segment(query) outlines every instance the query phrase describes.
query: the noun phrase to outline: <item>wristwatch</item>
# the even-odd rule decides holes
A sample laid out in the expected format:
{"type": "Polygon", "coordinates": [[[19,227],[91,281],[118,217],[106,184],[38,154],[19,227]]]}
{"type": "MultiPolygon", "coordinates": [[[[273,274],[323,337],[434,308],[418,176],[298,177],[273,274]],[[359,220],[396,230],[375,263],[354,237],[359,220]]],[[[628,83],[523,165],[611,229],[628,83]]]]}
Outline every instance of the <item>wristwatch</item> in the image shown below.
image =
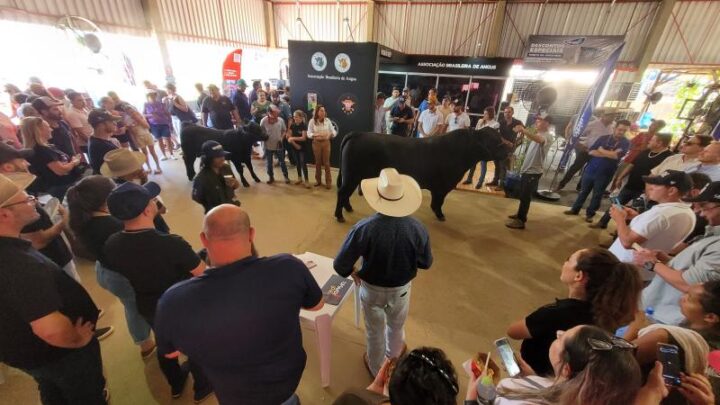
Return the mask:
{"type": "Polygon", "coordinates": [[[644,270],[651,271],[649,272],[654,272],[655,266],[659,261],[658,259],[644,262],[643,266],[644,270]]]}

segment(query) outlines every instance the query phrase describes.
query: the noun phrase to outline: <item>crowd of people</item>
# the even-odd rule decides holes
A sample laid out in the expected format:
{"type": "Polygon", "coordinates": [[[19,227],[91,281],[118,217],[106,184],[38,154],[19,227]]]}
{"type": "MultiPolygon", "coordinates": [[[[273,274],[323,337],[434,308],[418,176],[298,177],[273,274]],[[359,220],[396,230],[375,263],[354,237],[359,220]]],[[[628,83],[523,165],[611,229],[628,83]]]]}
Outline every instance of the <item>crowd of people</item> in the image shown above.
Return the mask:
{"type": "MultiPolygon", "coordinates": [[[[229,155],[217,141],[202,144],[201,170],[194,180],[192,196],[205,210],[200,238],[204,249],[196,252],[183,237],[170,232],[159,185],[147,177],[162,174],[161,160],[174,158],[179,143],[174,123],[199,123],[224,131],[253,120],[268,134],[264,149],[269,184],[274,182],[276,159],[286,183],[291,182],[284,152],[289,151],[297,171],[297,184],[310,187],[304,153],[311,143],[316,163],[316,185],[331,188],[330,141],[338,130],[319,105],[308,120],[303,111],[292,112],[277,90],[264,89],[258,81],[248,96],[244,79],[229,98],[211,84],[207,93],[198,85],[200,121],[170,83],[164,91],[147,82],[148,102],[139,111],[110,92],[98,102],[102,108],[88,109],[84,95],[70,90],[58,93],[33,80],[25,92],[7,85],[20,118],[19,134],[2,131],[0,160],[0,360],[34,377],[44,404],[106,404],[110,396],[104,376],[116,371],[103,368],[99,341],[112,333],[112,327],[97,327],[101,313],[83,285],[64,233],[94,261],[98,284],[120,300],[131,337],[143,360],[155,355],[173,398],[181,397],[191,374],[196,404],[214,394],[222,404],[300,404],[296,391],[306,363],[298,315],[300,309],[319,311],[324,305],[322,292],[304,263],[288,254],[260,257],[253,243],[258,231],[234,194],[239,185],[225,159],[229,155]],[[44,205],[37,200],[47,195],[67,204],[44,205]]],[[[605,111],[586,130],[576,148],[576,158],[560,188],[577,172],[583,170],[579,197],[567,215],[578,215],[586,198],[593,194],[584,219],[591,223],[609,184],[614,197],[612,206],[594,228],[604,228],[612,221],[617,233],[609,249],[585,245],[569,256],[560,269],[560,279],[568,294],[509,324],[505,335],[522,343],[514,359],[520,371],[496,383],[485,373],[469,372],[465,404],[715,404],[720,382],[720,144],[700,135],[683,141],[679,155],[670,153],[671,136],[661,133],[661,120],[631,140],[625,137],[630,124],[605,111]],[[657,346],[666,344],[678,350],[677,370],[667,370],[657,346]],[[667,377],[672,371],[681,371],[672,382],[667,377]]],[[[335,272],[356,282],[365,324],[366,349],[362,359],[373,382],[365,389],[349,389],[335,399],[334,404],[448,405],[457,403],[460,376],[441,348],[408,348],[404,325],[408,317],[413,279],[434,264],[430,233],[413,215],[424,199],[417,181],[390,168],[361,183],[362,194],[375,214],[358,222],[349,231],[334,260],[335,272]]],[[[528,128],[515,119],[510,105],[496,118],[494,107],[486,108],[476,127],[499,130],[508,158],[496,161],[495,185],[502,184],[517,144],[528,143],[520,170],[519,207],[506,226],[524,229],[552,139],[549,130],[554,118],[542,112],[528,128]]],[[[461,103],[444,97],[439,107],[434,89],[416,115],[397,89],[390,98],[377,94],[375,128],[396,135],[434,136],[471,125],[461,103]]],[[[481,164],[480,185],[488,168],[481,164]]]]}

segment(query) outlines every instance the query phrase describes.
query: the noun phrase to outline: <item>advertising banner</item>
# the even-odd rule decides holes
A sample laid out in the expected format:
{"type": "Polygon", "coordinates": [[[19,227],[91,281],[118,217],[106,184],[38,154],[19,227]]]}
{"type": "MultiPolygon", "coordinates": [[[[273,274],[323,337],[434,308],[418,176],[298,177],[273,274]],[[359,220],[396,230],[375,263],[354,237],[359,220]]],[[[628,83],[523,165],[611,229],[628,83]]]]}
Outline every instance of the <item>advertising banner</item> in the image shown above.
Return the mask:
{"type": "Polygon", "coordinates": [[[381,49],[380,70],[385,71],[444,74],[475,76],[508,77],[514,60],[510,58],[494,58],[451,56],[415,55],[405,55],[401,59],[397,54],[397,52],[388,54],[388,48],[381,49]]]}
{"type": "Polygon", "coordinates": [[[583,104],[573,128],[572,136],[564,150],[558,166],[559,169],[564,169],[568,162],[571,153],[574,149],[574,146],[577,142],[591,118],[595,106],[598,102],[602,92],[614,69],[616,63],[625,43],[621,43],[608,57],[604,65],[598,75],[595,83],[588,93],[587,97],[583,104]]]}
{"type": "Polygon", "coordinates": [[[303,41],[288,41],[289,65],[289,79],[292,84],[291,105],[293,110],[299,109],[305,111],[309,120],[316,105],[324,105],[328,118],[338,126],[338,136],[332,141],[331,154],[331,164],[337,167],[340,159],[340,146],[343,136],[352,131],[371,131],[373,126],[374,98],[375,93],[378,61],[378,44],[370,43],[303,41]]]}
{"type": "Polygon", "coordinates": [[[236,88],[236,81],[241,78],[242,54],[242,49],[236,49],[227,55],[224,61],[222,69],[222,90],[224,94],[229,96],[236,88]]]}
{"type": "Polygon", "coordinates": [[[549,35],[530,35],[527,47],[524,56],[523,66],[532,69],[545,69],[566,67],[577,68],[597,68],[604,65],[616,49],[624,43],[624,36],[571,36],[549,35]]]}

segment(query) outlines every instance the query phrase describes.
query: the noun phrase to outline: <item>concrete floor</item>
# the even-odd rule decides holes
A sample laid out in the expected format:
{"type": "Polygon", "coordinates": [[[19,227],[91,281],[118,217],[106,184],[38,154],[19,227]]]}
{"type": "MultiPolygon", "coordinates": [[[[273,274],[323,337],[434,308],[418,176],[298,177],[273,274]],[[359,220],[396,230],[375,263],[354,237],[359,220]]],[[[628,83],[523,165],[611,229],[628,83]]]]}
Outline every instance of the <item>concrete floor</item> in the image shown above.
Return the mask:
{"type": "MultiPolygon", "coordinates": [[[[479,193],[455,191],[449,194],[444,206],[447,222],[437,222],[429,207],[429,193],[424,191],[425,201],[415,216],[429,228],[435,261],[430,271],[421,271],[414,282],[410,315],[406,325],[407,342],[410,349],[421,345],[441,347],[447,354],[460,374],[461,396],[466,391],[467,379],[460,365],[475,352],[492,350],[492,341],[503,336],[508,323],[566,293],[558,280],[560,266],[566,257],[578,248],[592,246],[608,239],[607,234],[589,229],[581,219],[562,215],[563,207],[536,202],[531,206],[530,220],[525,231],[510,230],[503,225],[507,215],[515,213],[517,201],[479,193]]],[[[298,253],[310,251],[333,257],[352,224],[373,212],[361,197],[352,196],[355,213],[346,214],[347,223],[339,224],[334,221],[335,190],[311,189],[277,183],[271,186],[262,183],[239,191],[239,196],[257,231],[257,246],[262,256],[283,252],[298,253]]],[[[116,332],[101,343],[104,364],[113,405],[176,404],[192,404],[192,393],[189,385],[181,399],[172,401],[155,359],[144,362],[129,337],[120,302],[97,285],[91,263],[78,259],[78,266],[85,286],[106,314],[99,322],[100,326],[114,325],[116,332]]],[[[364,330],[354,328],[352,300],[337,313],[333,326],[332,384],[327,390],[320,387],[316,344],[312,330],[302,329],[308,361],[298,392],[303,404],[328,404],[348,387],[365,387],[371,381],[361,361],[364,348],[364,330]]],[[[191,185],[185,177],[181,160],[164,162],[165,175],[153,177],[163,188],[162,196],[170,210],[166,217],[173,233],[181,235],[195,247],[199,247],[199,234],[203,209],[189,198],[191,185]]],[[[5,369],[6,381],[0,385],[0,404],[27,405],[39,404],[36,386],[30,377],[16,370],[5,369]]],[[[255,161],[256,173],[265,180],[264,162],[255,161]]],[[[295,179],[295,170],[291,167],[291,178],[295,179]]],[[[205,404],[216,404],[214,397],[205,404]]]]}

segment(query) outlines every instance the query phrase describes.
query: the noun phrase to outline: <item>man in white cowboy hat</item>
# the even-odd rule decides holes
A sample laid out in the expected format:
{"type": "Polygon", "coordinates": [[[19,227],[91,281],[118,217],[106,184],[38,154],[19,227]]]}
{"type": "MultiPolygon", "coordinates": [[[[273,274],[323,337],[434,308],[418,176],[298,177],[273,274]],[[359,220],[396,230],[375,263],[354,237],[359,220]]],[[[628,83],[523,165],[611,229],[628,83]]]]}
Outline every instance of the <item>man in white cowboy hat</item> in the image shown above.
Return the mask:
{"type": "Polygon", "coordinates": [[[99,343],[93,334],[99,311],[84,288],[59,268],[56,264],[32,247],[31,242],[19,238],[22,228],[40,218],[36,210],[36,200],[24,191],[36,177],[26,173],[15,173],[12,180],[0,174],[0,253],[3,263],[0,267],[0,330],[0,358],[4,363],[24,371],[36,379],[43,403],[107,404],[99,343]]]}
{"type": "MultiPolygon", "coordinates": [[[[109,152],[105,155],[104,162],[100,169],[100,173],[104,176],[112,178],[118,185],[127,182],[133,182],[140,185],[147,183],[148,179],[147,172],[142,168],[147,159],[142,152],[121,148],[109,152]]],[[[162,200],[158,196],[158,213],[154,220],[155,227],[159,232],[167,234],[170,230],[168,225],[162,216],[168,211],[162,200]]]]}
{"type": "Polygon", "coordinates": [[[360,221],[351,229],[334,261],[334,267],[337,273],[344,277],[351,275],[359,287],[366,328],[367,348],[363,359],[371,375],[376,376],[386,358],[399,357],[406,348],[403,327],[408,314],[411,284],[417,273],[417,269],[429,269],[433,260],[428,232],[422,223],[409,216],[421,206],[422,194],[419,185],[412,177],[399,174],[395,168],[386,168],[381,171],[379,178],[366,179],[360,184],[364,197],[377,214],[360,221]],[[354,265],[361,256],[363,260],[360,270],[356,272],[354,265]]]}

